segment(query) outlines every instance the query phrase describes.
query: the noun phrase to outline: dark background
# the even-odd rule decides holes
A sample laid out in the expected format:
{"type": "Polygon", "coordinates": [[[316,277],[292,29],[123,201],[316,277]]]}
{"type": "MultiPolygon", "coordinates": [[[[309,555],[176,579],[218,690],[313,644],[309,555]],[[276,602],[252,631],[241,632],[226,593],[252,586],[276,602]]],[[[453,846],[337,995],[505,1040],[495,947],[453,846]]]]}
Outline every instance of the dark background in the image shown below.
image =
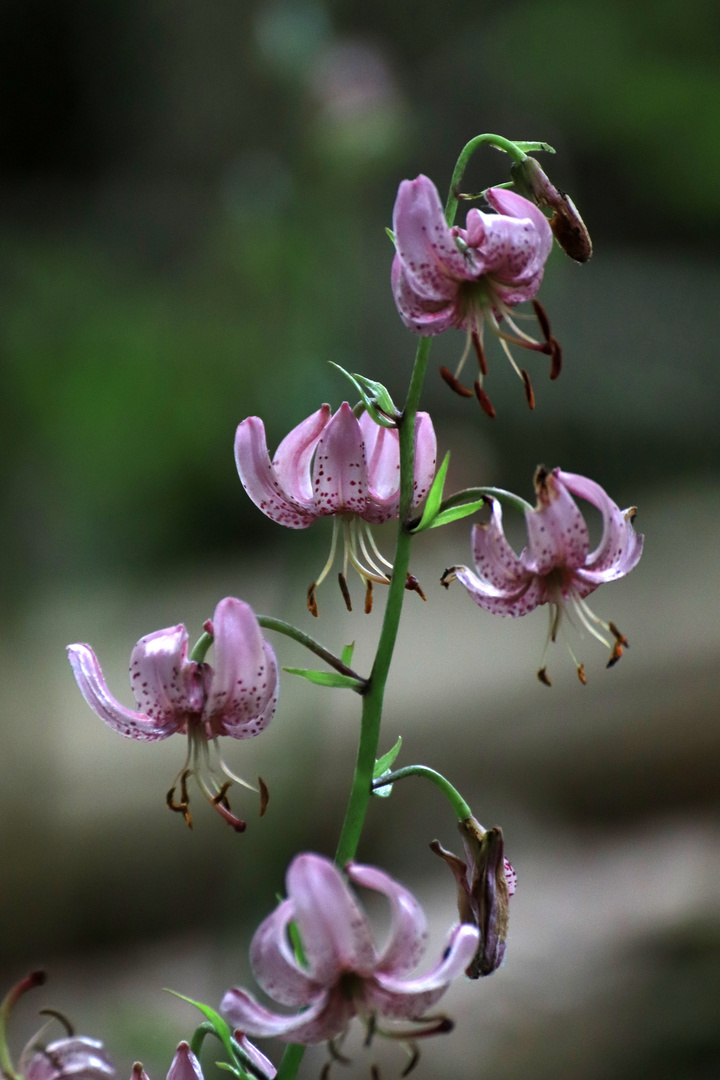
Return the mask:
{"type": "MultiPolygon", "coordinates": [[[[369,668],[381,614],[348,616],[329,582],[320,593],[321,621],[312,625],[302,598],[326,556],[327,522],[293,535],[263,518],[242,494],[230,452],[235,425],[250,413],[265,417],[270,447],[324,399],[337,406],[349,391],[328,360],[379,379],[402,401],[416,343],[400,324],[388,287],[391,248],[385,234],[399,180],[426,172],[444,192],[461,145],[483,129],[554,145],[542,165],[579,206],[596,244],[594,260],[580,268],[554,251],[541,294],[566,358],[557,384],[532,367],[538,408],[531,414],[501,352],[490,344],[488,390],[499,415],[494,423],[448,392],[433,369],[458,357],[463,336],[451,332],[435,343],[422,406],[432,409],[442,451],[453,449],[450,484],[499,483],[529,497],[537,462],[594,476],[622,506],[638,503],[647,554],[633,577],[598,594],[595,611],[620,623],[633,648],[611,673],[591,639],[578,643],[590,680],[582,690],[562,644],[550,656],[552,691],[534,682],[546,627],[541,612],[517,624],[500,622],[433,584],[446,566],[469,558],[465,522],[417,543],[429,604],[409,596],[387,715],[387,746],[402,731],[408,762],[423,759],[455,778],[485,824],[502,823],[520,880],[506,967],[489,981],[452,992],[460,1029],[420,1066],[468,1077],[715,1078],[718,1070],[717,706],[718,290],[717,242],[720,234],[720,8],[710,0],[675,3],[508,1],[266,3],[4,0],[0,6],[0,312],[3,685],[2,689],[0,942],[4,985],[40,963],[52,969],[44,1003],[70,1010],[81,1029],[106,1040],[123,1076],[138,1056],[159,1076],[195,1018],[158,990],[165,984],[215,1004],[229,982],[248,980],[247,944],[253,925],[271,908],[287,862],[298,849],[333,850],[352,767],[357,702],[284,679],[280,709],[267,736],[227,751],[232,767],[270,783],[271,809],[239,839],[202,812],[192,835],[161,804],[184,754],[178,741],[146,748],[113,737],[83,705],[63,657],[67,641],[90,640],[123,701],[126,657],[141,634],[182,620],[195,635],[221,595],[241,595],[259,610],[291,619],[335,649],[356,637],[358,664],[369,668]]],[[[433,835],[454,842],[446,808],[416,782],[373,808],[361,854],[414,886],[436,914],[439,938],[453,916],[451,884],[425,851],[433,835]]],[[[507,159],[488,149],[473,158],[464,186],[472,191],[507,179],[507,159]]],[[[304,664],[298,649],[275,641],[282,664],[304,664]]],[[[12,1042],[33,1025],[29,1000],[12,1042]]]]}

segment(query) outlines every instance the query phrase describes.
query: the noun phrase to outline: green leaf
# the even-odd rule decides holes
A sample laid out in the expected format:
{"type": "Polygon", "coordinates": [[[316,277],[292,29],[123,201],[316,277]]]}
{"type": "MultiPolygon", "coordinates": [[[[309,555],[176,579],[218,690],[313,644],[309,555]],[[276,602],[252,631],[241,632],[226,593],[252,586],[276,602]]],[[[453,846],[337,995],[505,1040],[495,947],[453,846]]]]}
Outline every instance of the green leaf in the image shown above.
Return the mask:
{"type": "Polygon", "coordinates": [[[331,365],[344,374],[360,395],[363,405],[375,423],[382,427],[395,428],[400,414],[396,408],[388,391],[381,383],[358,374],[351,374],[339,365],[331,361],[331,365]]]}
{"type": "Polygon", "coordinates": [[[395,244],[395,235],[393,231],[388,227],[385,227],[386,234],[387,234],[393,244],[394,246],[395,244]]]}
{"type": "Polygon", "coordinates": [[[386,753],[377,760],[373,771],[373,780],[379,779],[385,773],[389,771],[394,763],[400,751],[402,744],[402,737],[399,736],[394,746],[386,753]]]}
{"type": "Polygon", "coordinates": [[[437,515],[428,528],[433,528],[448,524],[454,521],[459,520],[474,513],[485,505],[487,500],[481,498],[480,500],[450,508],[443,511],[437,515]]]}
{"type": "Polygon", "coordinates": [[[284,667],[283,670],[291,674],[297,675],[314,684],[336,688],[345,688],[360,691],[364,690],[364,684],[361,680],[336,672],[327,672],[289,667],[284,667]]]}
{"type": "Polygon", "coordinates": [[[445,481],[450,459],[450,452],[448,451],[434,479],[427,498],[421,519],[418,525],[412,530],[413,534],[423,531],[431,527],[441,505],[445,481]]]}
{"type": "Polygon", "coordinates": [[[351,644],[344,646],[341,655],[341,659],[344,664],[348,666],[351,664],[355,645],[355,642],[352,642],[351,644]]]}
{"type": "Polygon", "coordinates": [[[212,1024],[213,1028],[224,1047],[230,1059],[234,1060],[236,1055],[233,1045],[232,1032],[226,1021],[213,1009],[203,1003],[198,1002],[186,996],[168,988],[164,988],[170,993],[200,1010],[206,1018],[212,1024]]]}
{"type": "Polygon", "coordinates": [[[523,141],[513,140],[514,144],[522,151],[527,153],[541,151],[554,154],[557,152],[548,144],[541,141],[523,141]]]}

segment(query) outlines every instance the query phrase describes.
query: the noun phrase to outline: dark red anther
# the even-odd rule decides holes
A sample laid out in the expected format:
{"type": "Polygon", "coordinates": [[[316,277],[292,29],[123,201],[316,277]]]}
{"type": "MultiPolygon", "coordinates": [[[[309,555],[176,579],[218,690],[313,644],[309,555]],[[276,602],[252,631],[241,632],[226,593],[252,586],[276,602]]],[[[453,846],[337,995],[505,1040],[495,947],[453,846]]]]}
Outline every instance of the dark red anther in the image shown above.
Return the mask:
{"type": "Polygon", "coordinates": [[[373,585],[372,581],[368,579],[366,585],[365,605],[364,609],[366,614],[370,614],[372,612],[373,604],[373,585]]]}
{"type": "Polygon", "coordinates": [[[338,574],[338,581],[348,612],[352,612],[352,606],[350,594],[344,574],[340,571],[338,574]]]}
{"type": "Polygon", "coordinates": [[[425,602],[427,599],[416,577],[408,572],[406,580],[405,587],[406,591],[412,591],[418,593],[425,602]]]}
{"type": "Polygon", "coordinates": [[[551,356],[550,379],[555,380],[561,372],[562,368],[562,350],[560,345],[555,338],[551,338],[549,343],[551,347],[551,356]]]}
{"type": "Polygon", "coordinates": [[[472,336],[472,342],[478,361],[481,373],[484,377],[488,374],[488,370],[486,358],[483,347],[477,332],[473,331],[472,336]]]}
{"type": "Polygon", "coordinates": [[[258,776],[258,784],[260,796],[260,817],[264,816],[269,800],[269,790],[266,784],[262,778],[258,776]]]}
{"type": "Polygon", "coordinates": [[[543,306],[535,299],[533,299],[532,303],[534,311],[544,338],[548,342],[551,338],[551,330],[549,320],[543,306]]]}
{"type": "Polygon", "coordinates": [[[496,414],[494,409],[487,395],[477,379],[474,384],[475,393],[481,407],[488,417],[495,418],[496,414]]]}
{"type": "Polygon", "coordinates": [[[439,371],[442,378],[451,389],[460,396],[465,397],[472,397],[472,391],[465,387],[459,381],[445,366],[440,366],[439,371]]]}
{"type": "Polygon", "coordinates": [[[311,615],[317,618],[318,616],[318,609],[315,596],[316,584],[314,581],[308,588],[306,603],[307,603],[307,608],[311,615]]]}
{"type": "Polygon", "coordinates": [[[542,668],[537,671],[538,680],[546,686],[550,687],[552,684],[547,672],[546,666],[542,668]]]}
{"type": "Polygon", "coordinates": [[[521,373],[525,390],[525,394],[528,405],[531,410],[534,410],[535,406],[535,402],[534,393],[529,375],[525,369],[521,369],[521,373]]]}

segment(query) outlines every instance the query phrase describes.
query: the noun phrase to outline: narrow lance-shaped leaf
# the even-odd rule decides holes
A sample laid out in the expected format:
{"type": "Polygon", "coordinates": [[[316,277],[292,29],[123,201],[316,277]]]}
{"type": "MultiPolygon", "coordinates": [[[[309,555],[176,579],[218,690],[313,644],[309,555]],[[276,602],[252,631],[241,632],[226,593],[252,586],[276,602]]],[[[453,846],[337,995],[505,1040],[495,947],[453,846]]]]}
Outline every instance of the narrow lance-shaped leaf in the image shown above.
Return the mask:
{"type": "Polygon", "coordinates": [[[426,500],[422,516],[419,523],[412,531],[416,533],[423,531],[431,527],[439,511],[442,501],[444,486],[450,459],[450,452],[448,451],[434,479],[426,500]]]}
{"type": "Polygon", "coordinates": [[[396,420],[399,414],[387,390],[383,385],[356,374],[351,374],[339,365],[333,362],[329,362],[337,369],[348,378],[359,394],[365,408],[375,423],[382,427],[393,428],[397,426],[396,420]]]}
{"type": "Polygon", "coordinates": [[[427,528],[434,528],[448,524],[454,521],[459,520],[474,513],[485,505],[486,500],[482,498],[476,501],[450,508],[439,513],[427,528]]]}
{"type": "Polygon", "coordinates": [[[288,673],[297,675],[314,684],[335,688],[346,688],[361,692],[364,688],[364,684],[361,680],[335,672],[328,672],[290,667],[285,667],[282,669],[288,673]]]}
{"type": "Polygon", "coordinates": [[[341,654],[341,660],[346,666],[350,666],[354,652],[355,642],[353,642],[343,647],[341,654]]]}

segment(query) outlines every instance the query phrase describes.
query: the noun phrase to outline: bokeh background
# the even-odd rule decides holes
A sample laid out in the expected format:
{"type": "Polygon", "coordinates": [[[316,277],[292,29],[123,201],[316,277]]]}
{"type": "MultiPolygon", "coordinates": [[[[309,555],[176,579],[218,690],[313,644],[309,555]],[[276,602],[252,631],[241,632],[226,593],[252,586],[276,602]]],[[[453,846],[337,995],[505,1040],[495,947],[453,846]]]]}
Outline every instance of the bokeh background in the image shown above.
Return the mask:
{"type": "MultiPolygon", "coordinates": [[[[446,566],[469,559],[467,522],[419,540],[414,565],[429,602],[409,595],[388,696],[383,750],[403,734],[403,762],[427,761],[455,780],[485,824],[501,823],[519,879],[505,968],[480,984],[457,985],[446,999],[458,1031],[426,1048],[418,1075],[540,1080],[709,1080],[719,1073],[720,911],[718,801],[718,485],[720,367],[717,363],[720,213],[720,9],[713,0],[464,2],[148,0],[4,0],[0,6],[0,312],[3,679],[0,683],[0,973],[5,987],[32,967],[47,966],[53,981],[20,1007],[10,1040],[16,1053],[37,1025],[34,1009],[53,1004],[107,1044],[122,1077],[139,1057],[156,1080],[197,1019],[164,985],[216,1004],[228,984],[250,980],[246,949],[254,924],[271,909],[289,859],[301,848],[332,853],[351,774],[357,725],[356,699],[284,679],[279,709],[268,733],[226,751],[233,768],[270,784],[271,804],[260,822],[250,793],[234,797],[250,827],[239,838],[199,805],[192,834],[162,804],[185,752],[180,740],[147,747],[117,738],[83,704],[63,655],[66,642],[91,641],[117,694],[130,704],[125,668],[131,647],[143,633],[184,620],[193,637],[223,595],[236,595],[317,635],[335,650],[355,639],[358,667],[369,667],[382,613],[348,615],[331,583],[321,589],[319,622],[305,612],[304,591],[326,558],[329,523],[293,535],[261,517],[241,491],[231,453],[235,424],[253,412],[265,417],[270,447],[324,399],[337,406],[349,391],[329,361],[383,380],[402,401],[416,343],[399,322],[388,287],[391,248],[385,233],[399,179],[426,172],[445,190],[459,148],[482,129],[552,143],[558,154],[542,162],[583,211],[597,254],[582,268],[553,253],[541,294],[566,357],[562,378],[549,384],[544,361],[532,369],[538,406],[532,415],[499,349],[491,349],[488,388],[498,420],[448,393],[434,369],[457,358],[463,339],[452,332],[436,343],[422,405],[433,410],[442,453],[452,448],[451,487],[494,482],[529,497],[537,462],[594,476],[622,506],[637,504],[647,553],[633,576],[596,594],[595,610],[618,623],[633,647],[611,672],[593,640],[576,641],[589,677],[583,689],[562,644],[550,653],[551,691],[535,680],[547,626],[542,611],[512,624],[479,612],[458,586],[445,593],[436,582],[446,566]]],[[[414,887],[432,914],[436,953],[455,911],[451,877],[426,849],[431,838],[458,847],[447,806],[418,780],[373,805],[360,853],[414,887]]],[[[472,159],[465,186],[475,191],[507,178],[507,160],[490,149],[472,159]]],[[[297,646],[276,640],[282,664],[306,663],[297,646]]],[[[380,1049],[384,1075],[398,1075],[403,1056],[380,1049]]],[[[318,1076],[324,1054],[309,1053],[302,1076],[318,1076]]],[[[366,1076],[371,1057],[359,1050],[352,1071],[366,1076]]],[[[377,539],[390,552],[391,529],[377,539]]]]}

